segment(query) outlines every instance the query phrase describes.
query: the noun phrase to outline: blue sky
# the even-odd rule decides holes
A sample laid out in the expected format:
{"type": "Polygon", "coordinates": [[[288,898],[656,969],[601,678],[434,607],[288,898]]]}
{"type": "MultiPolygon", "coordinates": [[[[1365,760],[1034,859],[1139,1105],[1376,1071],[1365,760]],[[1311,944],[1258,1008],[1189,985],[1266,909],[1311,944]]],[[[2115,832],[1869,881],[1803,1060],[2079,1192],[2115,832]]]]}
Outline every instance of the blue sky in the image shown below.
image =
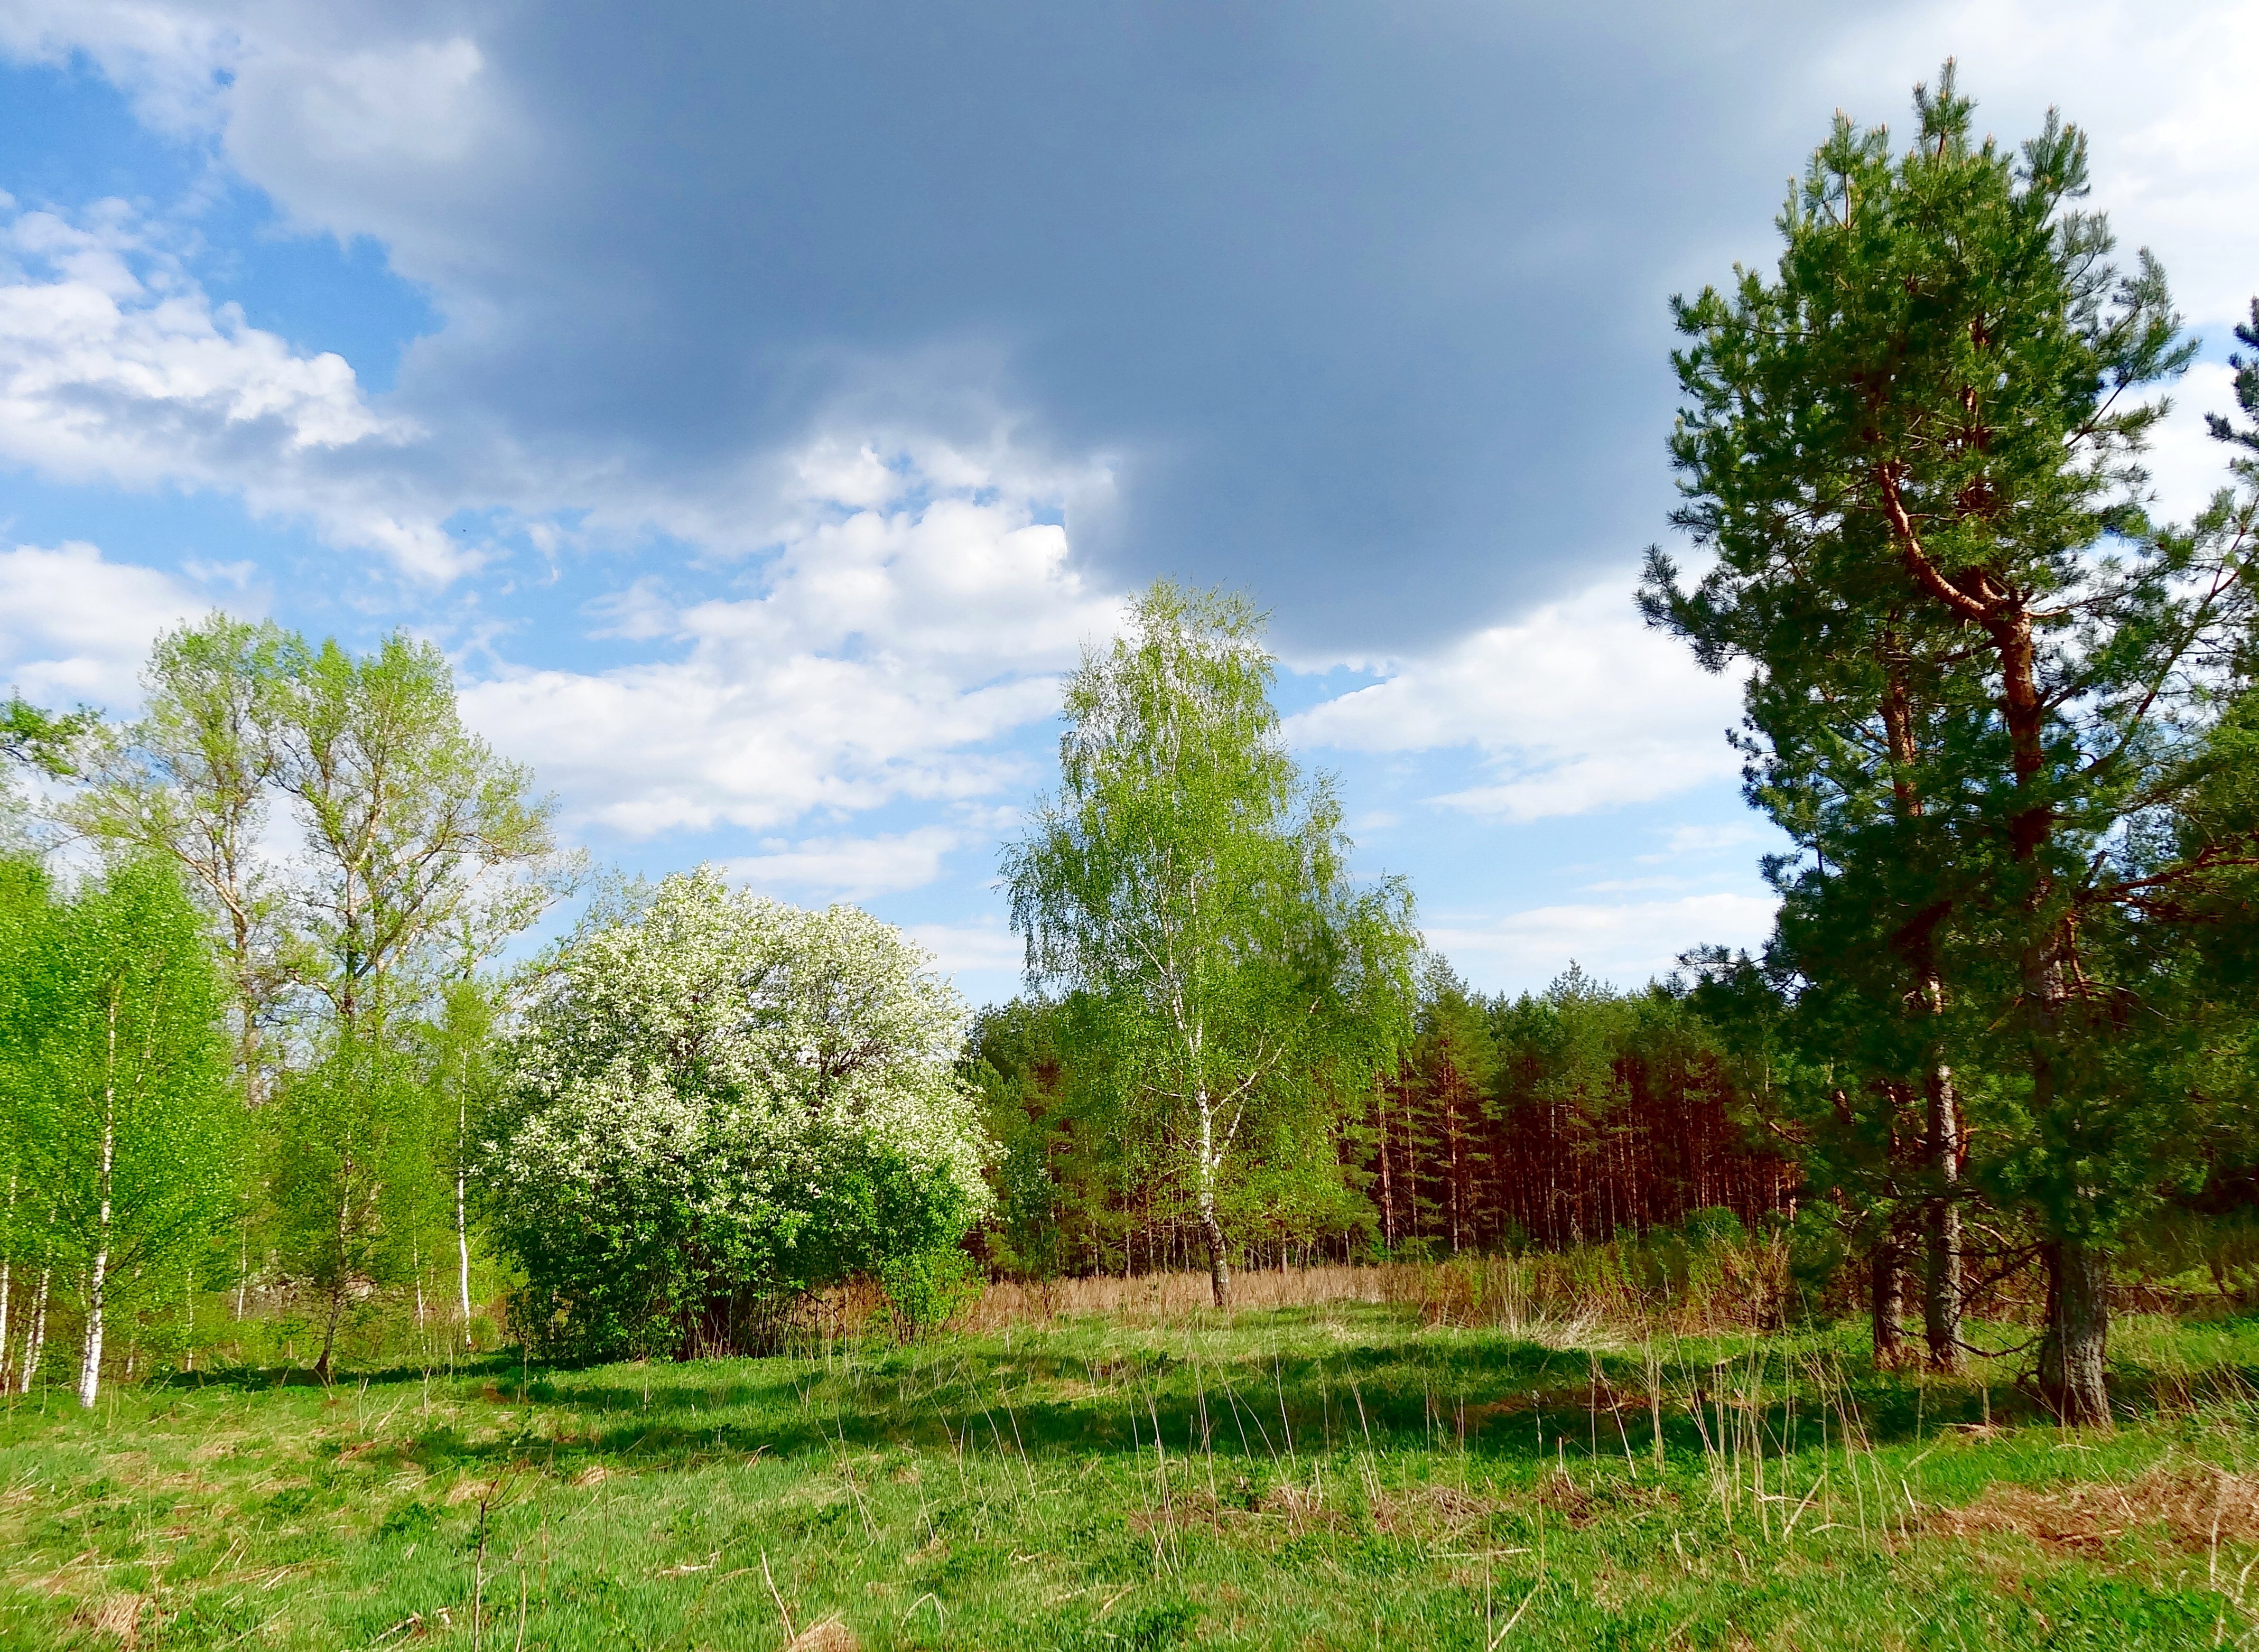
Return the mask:
{"type": "Polygon", "coordinates": [[[2156,455],[2163,503],[2184,510],[2218,474],[2198,416],[2227,402],[2220,359],[2259,275],[2259,135],[2245,107],[2259,19],[2248,4],[1165,4],[1122,7],[613,5],[0,0],[0,679],[38,698],[132,709],[135,666],[155,630],[216,603],[362,644],[403,623],[448,649],[476,726],[559,793],[569,830],[601,858],[652,872],[709,858],[790,900],[855,899],[924,937],[977,1002],[1012,990],[1015,952],[992,881],[997,844],[1050,770],[1058,676],[1154,573],[1243,587],[1272,609],[1291,734],[1306,760],[1337,771],[1364,867],[1411,877],[1430,939],[1482,986],[1539,987],[1570,961],[1631,983],[1700,941],[1754,942],[1769,912],[1724,731],[1735,695],[1632,618],[1632,573],[1670,508],[1667,296],[1769,256],[1780,189],[1836,109],[1890,122],[1949,53],[1994,131],[2020,138],[2053,102],[2094,133],[2098,206],[2162,259],[2206,349],[2156,455]]]}

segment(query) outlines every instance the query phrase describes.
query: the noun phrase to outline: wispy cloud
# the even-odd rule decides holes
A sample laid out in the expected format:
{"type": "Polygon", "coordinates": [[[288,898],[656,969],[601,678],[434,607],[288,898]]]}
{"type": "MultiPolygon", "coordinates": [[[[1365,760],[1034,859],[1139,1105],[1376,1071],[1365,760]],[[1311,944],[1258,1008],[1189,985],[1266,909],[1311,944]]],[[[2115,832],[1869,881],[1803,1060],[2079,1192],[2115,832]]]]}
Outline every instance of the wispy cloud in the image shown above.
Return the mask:
{"type": "Polygon", "coordinates": [[[1479,751],[1487,774],[1482,783],[1442,794],[1434,802],[1511,822],[1575,815],[1622,804],[1651,801],[1737,773],[1738,762],[1723,737],[1738,715],[1739,680],[1704,673],[1681,643],[1646,630],[1631,608],[1628,573],[1508,623],[1485,628],[1429,657],[1402,662],[1381,682],[1325,702],[1289,720],[1288,733],[1301,744],[1374,752],[1415,751],[1461,746],[1479,751]]]}
{"type": "Polygon", "coordinates": [[[1593,975],[1631,987],[1671,972],[1678,954],[1700,943],[1756,948],[1769,932],[1775,902],[1766,896],[1719,892],[1662,901],[1550,905],[1509,915],[1493,921],[1445,918],[1426,928],[1428,944],[1459,963],[1475,979],[1543,981],[1574,960],[1593,975]]]}

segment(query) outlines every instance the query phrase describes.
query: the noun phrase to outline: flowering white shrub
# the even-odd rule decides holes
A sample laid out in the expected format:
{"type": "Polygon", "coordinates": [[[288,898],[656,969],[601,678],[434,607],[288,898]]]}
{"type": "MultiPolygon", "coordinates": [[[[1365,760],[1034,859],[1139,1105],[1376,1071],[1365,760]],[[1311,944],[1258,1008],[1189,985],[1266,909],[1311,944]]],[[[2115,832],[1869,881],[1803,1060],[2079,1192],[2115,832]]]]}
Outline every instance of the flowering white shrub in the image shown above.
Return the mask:
{"type": "Polygon", "coordinates": [[[759,1349],[772,1342],[779,1312],[801,1292],[844,1276],[951,1248],[987,1207],[978,1116],[953,1071],[966,1029],[963,1005],[925,953],[896,929],[852,907],[811,913],[727,887],[711,869],[667,878],[629,915],[592,922],[565,949],[512,1049],[510,1100],[488,1146],[485,1189],[495,1234],[528,1279],[517,1306],[522,1330],[539,1347],[579,1356],[759,1349]]]}

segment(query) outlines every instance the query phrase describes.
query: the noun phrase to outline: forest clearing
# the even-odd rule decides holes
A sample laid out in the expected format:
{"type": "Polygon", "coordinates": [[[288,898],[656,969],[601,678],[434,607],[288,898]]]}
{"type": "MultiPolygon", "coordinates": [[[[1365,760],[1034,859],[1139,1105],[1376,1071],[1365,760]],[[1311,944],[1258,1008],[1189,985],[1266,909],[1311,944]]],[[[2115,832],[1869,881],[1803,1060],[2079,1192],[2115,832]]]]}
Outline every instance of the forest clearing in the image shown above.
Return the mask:
{"type": "MultiPolygon", "coordinates": [[[[1657,546],[1617,605],[1739,695],[1735,752],[1770,934],[1685,936],[1642,986],[1562,965],[1543,989],[1471,986],[1443,949],[1485,936],[1360,852],[1343,776],[1305,760],[1265,612],[1246,590],[1158,576],[1108,600],[1070,669],[1010,690],[1058,714],[1048,786],[878,845],[898,865],[973,844],[990,857],[983,946],[1017,956],[1016,991],[973,1005],[922,922],[766,894],[760,867],[871,859],[867,843],[600,871],[568,807],[482,731],[460,657],[404,623],[364,644],[217,609],[154,629],[133,709],[0,705],[0,1632],[30,1647],[366,1648],[2186,1648],[2259,1637],[2259,298],[2218,381],[2238,411],[2207,417],[2208,503],[2163,521],[2144,459],[2199,350],[2148,249],[2123,258],[2089,195],[2087,139],[2052,112],[2013,150],[1980,129],[1950,60],[1915,92],[1907,136],[1837,116],[1780,213],[1778,263],[1674,299],[1678,563],[1657,546]]],[[[1662,852],[1628,857],[1591,890],[1666,886],[1662,852]]],[[[1749,908],[1692,898],[1688,923],[1749,908]]]]}
{"type": "MultiPolygon", "coordinates": [[[[1440,1266],[1248,1276],[1257,1304],[1358,1288],[1392,1300],[1185,1310],[1163,1280],[1123,1285],[1109,1312],[1044,1317],[1038,1303],[1005,1305],[1024,1319],[909,1344],[840,1341],[788,1357],[545,1370],[505,1356],[367,1371],[322,1389],[281,1373],[231,1372],[112,1391],[99,1411],[17,1399],[0,1429],[0,1624],[24,1646],[597,1648],[1571,1647],[2173,1648],[2242,1644],[2258,1627],[2259,1330],[2248,1321],[2127,1317],[2114,1342],[2125,1421],[2109,1433],[2059,1430],[2005,1383],[1877,1371],[1859,1337],[1840,1328],[1771,1335],[1645,1334],[1588,1315],[1471,1325],[1483,1270],[1440,1266]]],[[[1197,1305],[1204,1275],[1175,1287],[1197,1305]]]]}

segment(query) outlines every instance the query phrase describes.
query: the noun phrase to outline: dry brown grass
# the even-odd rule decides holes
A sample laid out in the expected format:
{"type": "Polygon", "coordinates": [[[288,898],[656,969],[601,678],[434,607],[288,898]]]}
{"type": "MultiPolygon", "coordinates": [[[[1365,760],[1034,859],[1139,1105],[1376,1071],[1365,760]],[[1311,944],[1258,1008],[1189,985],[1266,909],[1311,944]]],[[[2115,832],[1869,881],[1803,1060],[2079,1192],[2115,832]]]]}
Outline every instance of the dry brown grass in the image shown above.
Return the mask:
{"type": "MultiPolygon", "coordinates": [[[[1350,1302],[1396,1305],[1415,1311],[1427,1324],[1493,1329],[1556,1349],[1617,1349],[1645,1334],[1700,1335],[1766,1328],[1778,1314],[1785,1284],[1785,1255],[1776,1243],[1757,1240],[1709,1252],[1692,1288],[1646,1288],[1631,1281],[1635,1271],[1615,1245],[1592,1246],[1569,1255],[1466,1256],[1437,1262],[1249,1270],[1232,1276],[1232,1311],[1258,1312],[1350,1302]]],[[[1107,1275],[1035,1281],[995,1280],[953,1323],[976,1334],[1085,1315],[1145,1326],[1177,1322],[1215,1313],[1210,1279],[1205,1271],[1186,1271],[1123,1277],[1107,1275]]]]}
{"type": "MultiPolygon", "coordinates": [[[[1042,1281],[992,1283],[958,1322],[967,1330],[986,1331],[1073,1316],[1101,1315],[1133,1323],[1169,1322],[1214,1311],[1211,1283],[1207,1272],[1188,1271],[1133,1276],[1095,1276],[1042,1281]]],[[[1425,1271],[1411,1265],[1351,1266],[1335,1264],[1297,1269],[1244,1271],[1232,1278],[1233,1310],[1260,1311],[1345,1301],[1385,1302],[1403,1300],[1407,1277],[1425,1271]]]]}
{"type": "Polygon", "coordinates": [[[2179,1548],[2198,1552],[2215,1551],[2221,1542],[2259,1542],[2259,1477],[2213,1470],[2160,1466],[2127,1483],[2081,1484],[2055,1490],[1997,1484],[1965,1507],[1937,1511],[1925,1523],[1933,1530],[1960,1536],[2004,1534],[2027,1537],[2056,1552],[2100,1556],[2112,1540],[2133,1533],[2158,1533],[2179,1548]]]}
{"type": "Polygon", "coordinates": [[[115,1637],[123,1648],[139,1646],[145,1598],[139,1594],[115,1593],[104,1597],[82,1614],[89,1627],[98,1635],[115,1637]]]}
{"type": "Polygon", "coordinates": [[[859,1642],[844,1623],[834,1616],[815,1624],[802,1631],[787,1642],[785,1652],[858,1652],[859,1642]]]}

